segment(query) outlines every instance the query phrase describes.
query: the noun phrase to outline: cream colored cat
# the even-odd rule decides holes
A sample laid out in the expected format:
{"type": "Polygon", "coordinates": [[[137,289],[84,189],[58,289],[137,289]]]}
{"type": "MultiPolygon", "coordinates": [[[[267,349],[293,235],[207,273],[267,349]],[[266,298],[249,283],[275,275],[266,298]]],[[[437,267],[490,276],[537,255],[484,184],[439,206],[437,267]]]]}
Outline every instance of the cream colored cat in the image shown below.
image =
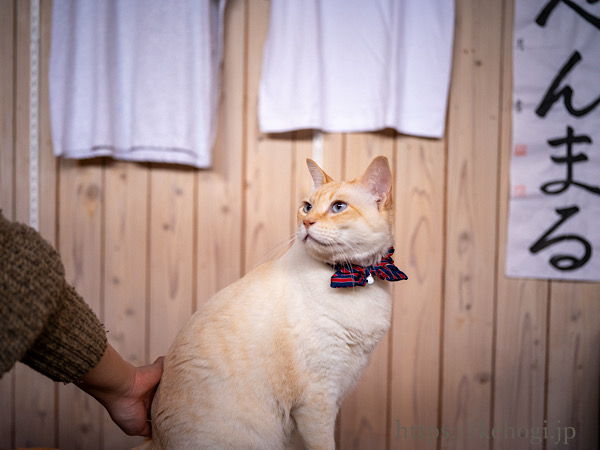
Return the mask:
{"type": "MultiPolygon", "coordinates": [[[[280,258],[259,267],[215,295],[196,313],[178,335],[165,359],[163,376],[152,406],[153,440],[146,445],[155,448],[183,449],[187,448],[284,449],[297,429],[308,449],[334,449],[334,423],[342,400],[355,385],[373,350],[390,325],[391,303],[388,282],[374,276],[375,272],[357,275],[365,286],[332,288],[333,265],[346,264],[369,266],[380,262],[392,246],[392,175],[386,158],[377,156],[360,178],[351,182],[335,182],[311,160],[306,161],[313,180],[313,191],[298,212],[300,223],[294,245],[280,258]]],[[[389,260],[383,278],[390,269],[397,271],[392,279],[406,279],[389,260]]],[[[343,284],[350,275],[341,273],[343,284]]]]}

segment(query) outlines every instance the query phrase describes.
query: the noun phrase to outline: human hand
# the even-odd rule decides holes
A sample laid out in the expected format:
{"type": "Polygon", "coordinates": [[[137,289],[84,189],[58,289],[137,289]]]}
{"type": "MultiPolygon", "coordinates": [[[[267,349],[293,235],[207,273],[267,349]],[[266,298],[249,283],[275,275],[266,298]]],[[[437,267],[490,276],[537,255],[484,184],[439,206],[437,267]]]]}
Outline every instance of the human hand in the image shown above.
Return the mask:
{"type": "Polygon", "coordinates": [[[128,435],[151,436],[151,427],[148,419],[153,397],[161,377],[163,369],[163,357],[159,358],[152,364],[146,366],[136,367],[124,361],[115,349],[109,344],[104,354],[98,364],[84,376],[80,382],[75,383],[78,387],[94,397],[106,408],[112,420],[128,435]]]}
{"type": "Polygon", "coordinates": [[[151,425],[149,421],[152,400],[162,374],[164,357],[160,357],[153,364],[135,368],[135,373],[133,382],[130,388],[123,395],[104,405],[109,413],[113,421],[128,435],[145,436],[151,436],[151,425]]]}

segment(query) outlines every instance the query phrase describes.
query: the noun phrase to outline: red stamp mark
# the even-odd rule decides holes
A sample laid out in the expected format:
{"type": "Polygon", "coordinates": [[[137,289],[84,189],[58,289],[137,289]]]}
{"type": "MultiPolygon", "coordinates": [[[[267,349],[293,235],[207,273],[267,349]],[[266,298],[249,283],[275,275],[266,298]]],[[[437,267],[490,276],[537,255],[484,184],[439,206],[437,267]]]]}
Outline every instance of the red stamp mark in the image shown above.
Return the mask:
{"type": "Polygon", "coordinates": [[[526,156],[527,152],[527,146],[524,144],[516,144],[514,147],[514,155],[517,156],[526,156]]]}
{"type": "Polygon", "coordinates": [[[513,186],[513,196],[516,197],[525,197],[526,195],[526,186],[524,185],[517,185],[513,186]]]}

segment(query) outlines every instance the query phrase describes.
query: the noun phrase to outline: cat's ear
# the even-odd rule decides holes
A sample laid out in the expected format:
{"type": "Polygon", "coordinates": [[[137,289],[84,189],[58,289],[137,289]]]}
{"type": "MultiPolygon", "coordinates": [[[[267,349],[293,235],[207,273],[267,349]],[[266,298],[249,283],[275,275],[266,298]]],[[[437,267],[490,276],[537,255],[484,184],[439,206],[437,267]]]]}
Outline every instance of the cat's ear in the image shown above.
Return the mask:
{"type": "Polygon", "coordinates": [[[324,185],[334,180],[326,174],[312,159],[307,159],[306,162],[313,181],[313,189],[317,189],[324,185]]]}
{"type": "Polygon", "coordinates": [[[381,210],[382,206],[386,207],[391,206],[392,196],[392,175],[387,157],[381,156],[377,156],[371,163],[364,173],[359,179],[359,182],[377,197],[378,206],[381,210]]]}

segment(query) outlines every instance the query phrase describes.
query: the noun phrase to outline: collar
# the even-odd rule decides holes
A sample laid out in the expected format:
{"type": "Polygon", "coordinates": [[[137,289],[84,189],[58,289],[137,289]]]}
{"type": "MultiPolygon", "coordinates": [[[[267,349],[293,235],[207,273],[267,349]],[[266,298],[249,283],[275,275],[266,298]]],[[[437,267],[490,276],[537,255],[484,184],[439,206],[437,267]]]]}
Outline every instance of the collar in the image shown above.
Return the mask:
{"type": "Polygon", "coordinates": [[[386,254],[378,264],[366,267],[352,264],[338,264],[333,267],[336,272],[331,278],[331,288],[341,288],[359,286],[374,283],[373,274],[383,280],[392,281],[406,280],[407,276],[394,265],[392,257],[395,248],[391,247],[386,254]]]}

